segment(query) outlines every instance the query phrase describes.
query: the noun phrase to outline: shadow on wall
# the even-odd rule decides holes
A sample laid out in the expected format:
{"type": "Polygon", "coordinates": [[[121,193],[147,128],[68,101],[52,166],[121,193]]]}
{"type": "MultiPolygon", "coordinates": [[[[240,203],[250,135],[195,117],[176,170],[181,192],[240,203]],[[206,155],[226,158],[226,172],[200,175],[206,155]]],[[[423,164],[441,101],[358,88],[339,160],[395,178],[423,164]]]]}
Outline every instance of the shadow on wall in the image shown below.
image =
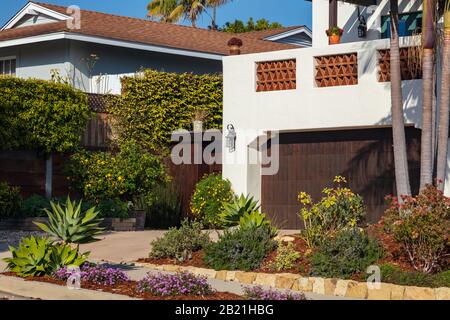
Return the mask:
{"type": "MultiPolygon", "coordinates": [[[[361,15],[363,16],[368,24],[368,30],[366,38],[358,38],[358,27],[359,23],[358,14],[358,10],[356,6],[354,10],[344,26],[339,26],[344,29],[344,34],[342,40],[343,43],[358,41],[365,41],[369,39],[381,39],[381,34],[380,30],[374,29],[375,25],[368,23],[375,17],[371,17],[367,12],[367,7],[359,6],[361,15]]],[[[399,0],[399,12],[401,13],[406,11],[408,6],[410,6],[408,11],[413,12],[421,10],[422,1],[418,0],[399,0]]],[[[378,7],[376,12],[373,14],[379,13],[379,15],[388,15],[390,11],[389,0],[378,0],[377,3],[378,7]]],[[[376,21],[379,21],[381,17],[377,17],[376,21]]],[[[352,4],[345,4],[350,6],[352,4]]]]}
{"type": "MultiPolygon", "coordinates": [[[[348,178],[350,187],[355,186],[353,191],[363,196],[370,213],[367,217],[368,222],[377,222],[383,213],[386,204],[384,200],[386,190],[393,190],[393,194],[396,195],[394,158],[393,155],[392,138],[373,142],[359,149],[356,156],[351,159],[348,163],[348,169],[340,174],[348,178]],[[377,174],[369,175],[363,174],[371,170],[377,174]]],[[[410,179],[412,192],[415,196],[419,191],[420,165],[420,131],[409,126],[406,130],[408,161],[410,179]]]]}

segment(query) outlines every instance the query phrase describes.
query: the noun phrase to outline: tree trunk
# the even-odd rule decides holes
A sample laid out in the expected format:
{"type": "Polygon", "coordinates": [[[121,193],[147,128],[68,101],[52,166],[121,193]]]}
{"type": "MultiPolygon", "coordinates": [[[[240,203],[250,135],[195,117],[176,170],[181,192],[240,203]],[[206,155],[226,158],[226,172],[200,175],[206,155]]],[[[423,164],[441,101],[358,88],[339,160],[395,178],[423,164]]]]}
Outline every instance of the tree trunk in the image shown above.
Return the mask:
{"type": "Polygon", "coordinates": [[[443,43],[442,66],[441,98],[439,112],[439,125],[438,144],[437,167],[437,182],[439,190],[444,190],[446,174],[447,163],[449,123],[450,101],[450,5],[449,3],[444,15],[444,39],[443,43]]]}
{"type": "Polygon", "coordinates": [[[399,201],[402,201],[400,196],[405,195],[411,195],[411,191],[409,179],[406,145],[404,122],[402,85],[400,62],[400,56],[398,32],[398,0],[390,0],[391,14],[391,29],[390,52],[391,93],[392,123],[393,133],[394,155],[395,174],[397,194],[399,201]]]}
{"type": "Polygon", "coordinates": [[[434,20],[435,0],[424,0],[423,35],[423,56],[422,60],[423,66],[423,96],[422,119],[421,157],[420,189],[422,189],[428,184],[432,184],[433,176],[433,149],[432,132],[433,128],[432,121],[432,109],[434,89],[433,87],[434,71],[434,20]]]}
{"type": "Polygon", "coordinates": [[[433,166],[432,137],[432,116],[433,86],[433,80],[434,76],[433,72],[434,58],[434,50],[425,48],[423,54],[423,96],[422,119],[421,155],[421,164],[420,187],[422,189],[428,184],[432,183],[433,166]]]}

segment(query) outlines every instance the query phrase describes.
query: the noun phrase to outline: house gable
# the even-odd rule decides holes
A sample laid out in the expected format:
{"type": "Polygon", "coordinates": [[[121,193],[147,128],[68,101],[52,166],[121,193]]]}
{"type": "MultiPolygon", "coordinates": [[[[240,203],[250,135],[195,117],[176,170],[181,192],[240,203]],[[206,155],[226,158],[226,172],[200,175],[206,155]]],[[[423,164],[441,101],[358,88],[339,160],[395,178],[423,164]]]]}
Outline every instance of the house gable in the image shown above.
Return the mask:
{"type": "Polygon", "coordinates": [[[271,41],[279,43],[288,44],[305,47],[310,47],[312,44],[312,32],[306,27],[303,26],[301,27],[277,34],[276,34],[263,38],[264,40],[271,41]]]}
{"type": "Polygon", "coordinates": [[[42,6],[35,3],[29,2],[13,17],[1,28],[2,31],[5,30],[17,28],[42,24],[58,22],[63,21],[70,19],[70,16],[61,13],[42,6]]]}

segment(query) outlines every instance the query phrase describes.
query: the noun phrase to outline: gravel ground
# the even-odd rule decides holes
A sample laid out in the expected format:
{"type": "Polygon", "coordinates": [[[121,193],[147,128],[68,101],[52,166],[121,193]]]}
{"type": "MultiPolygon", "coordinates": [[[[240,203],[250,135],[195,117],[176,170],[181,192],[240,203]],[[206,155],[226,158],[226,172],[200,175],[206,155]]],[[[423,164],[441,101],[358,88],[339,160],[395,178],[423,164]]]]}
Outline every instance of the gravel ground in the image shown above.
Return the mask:
{"type": "Polygon", "coordinates": [[[28,237],[34,235],[34,236],[38,235],[42,235],[45,233],[41,232],[35,232],[15,231],[0,231],[0,243],[5,243],[9,245],[16,246],[19,244],[20,240],[24,237],[28,237]]]}

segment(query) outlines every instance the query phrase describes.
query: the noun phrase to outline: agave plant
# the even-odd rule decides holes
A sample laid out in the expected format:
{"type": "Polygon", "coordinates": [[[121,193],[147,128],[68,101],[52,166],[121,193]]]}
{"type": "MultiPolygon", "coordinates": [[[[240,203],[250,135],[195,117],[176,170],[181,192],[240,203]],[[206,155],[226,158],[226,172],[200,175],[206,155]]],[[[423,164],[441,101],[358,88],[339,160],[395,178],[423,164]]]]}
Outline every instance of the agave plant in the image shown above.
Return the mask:
{"type": "Polygon", "coordinates": [[[86,262],[90,252],[88,252],[81,254],[79,252],[79,246],[73,248],[67,244],[55,244],[49,249],[51,249],[50,253],[49,266],[52,273],[66,266],[81,266],[85,262],[86,262]]]}
{"type": "Polygon", "coordinates": [[[240,196],[235,196],[232,202],[224,204],[224,211],[220,214],[220,218],[222,221],[224,226],[227,227],[238,225],[241,218],[245,214],[249,214],[253,212],[258,211],[260,207],[257,201],[255,201],[253,197],[242,195],[240,196]]]}
{"type": "Polygon", "coordinates": [[[267,229],[268,232],[271,238],[273,238],[277,235],[278,231],[276,228],[271,225],[270,220],[267,219],[266,214],[262,213],[258,211],[253,211],[251,212],[246,213],[240,218],[239,223],[239,225],[241,229],[256,229],[263,228],[267,229]]]}
{"type": "Polygon", "coordinates": [[[17,249],[10,246],[9,249],[12,257],[3,259],[7,264],[7,269],[21,277],[50,275],[62,267],[71,265],[80,266],[87,260],[89,253],[79,254],[78,248],[74,249],[69,244],[53,244],[47,237],[31,237],[22,239],[17,249]]]}
{"type": "Polygon", "coordinates": [[[94,238],[94,236],[100,234],[105,229],[98,227],[103,220],[103,219],[97,217],[99,213],[94,206],[83,213],[81,207],[82,202],[77,203],[76,201],[72,202],[68,196],[66,204],[63,208],[60,204],[51,203],[51,207],[52,211],[45,209],[49,219],[49,224],[47,225],[42,223],[34,222],[35,224],[45,232],[57,238],[65,243],[85,243],[99,240],[94,238]]]}
{"type": "Polygon", "coordinates": [[[49,249],[51,245],[51,241],[44,237],[31,237],[22,239],[17,249],[11,246],[8,248],[12,256],[11,258],[5,258],[4,260],[7,264],[7,269],[22,277],[29,276],[44,276],[49,268],[48,263],[49,253],[49,249]]]}

